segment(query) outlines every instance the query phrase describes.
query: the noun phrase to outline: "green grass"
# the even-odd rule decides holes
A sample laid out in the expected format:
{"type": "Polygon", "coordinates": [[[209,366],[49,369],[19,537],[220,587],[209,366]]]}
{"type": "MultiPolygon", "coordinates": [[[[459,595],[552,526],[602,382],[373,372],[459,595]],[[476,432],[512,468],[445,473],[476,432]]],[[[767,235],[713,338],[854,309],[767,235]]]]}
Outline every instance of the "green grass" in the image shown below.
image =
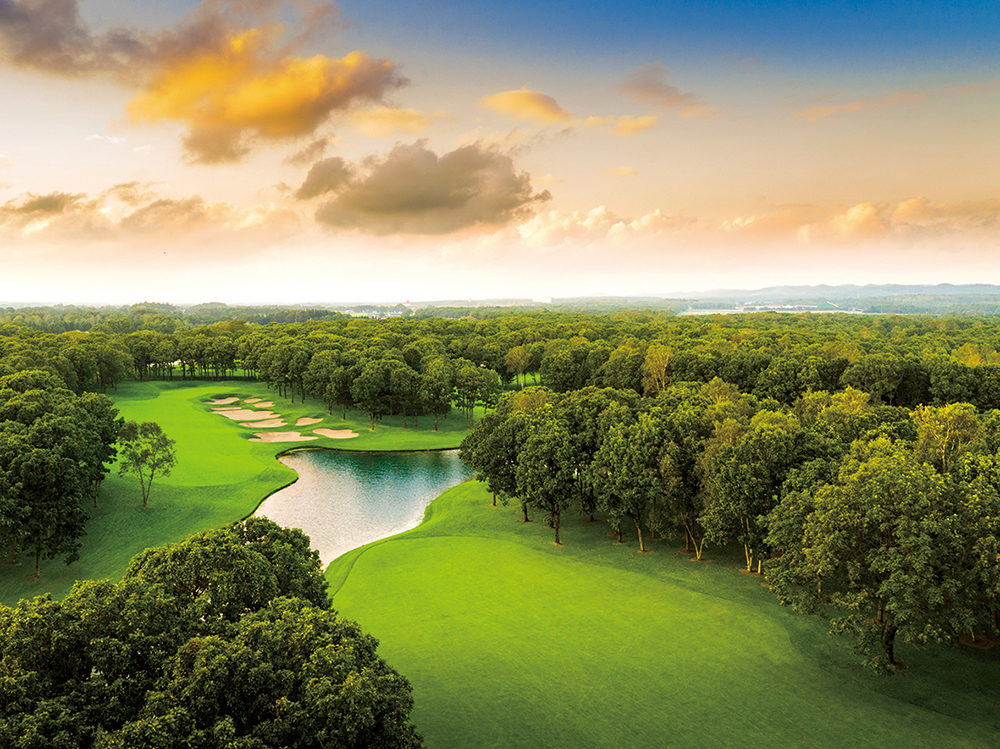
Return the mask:
{"type": "Polygon", "coordinates": [[[637,555],[635,545],[615,546],[602,523],[585,523],[573,516],[563,527],[564,546],[555,548],[543,523],[519,524],[515,508],[490,509],[488,493],[471,481],[445,493],[430,506],[420,528],[345,554],[327,568],[336,609],[379,638],[381,654],[412,682],[416,706],[412,716],[430,747],[564,747],[657,746],[934,747],[995,746],[1000,728],[1000,652],[939,647],[897,650],[911,669],[884,679],[861,668],[846,639],[829,637],[824,621],[782,608],[759,580],[739,573],[736,558],[712,549],[710,563],[695,564],[676,551],[677,542],[655,541],[652,554],[637,555]]]}
{"type": "Polygon", "coordinates": [[[177,463],[170,476],[155,479],[148,508],[142,508],[137,478],[117,476],[116,467],[105,481],[87,527],[79,560],[68,566],[61,560],[43,560],[41,580],[32,583],[33,563],[24,554],[22,566],[0,565],[0,602],[9,605],[24,597],[49,593],[58,598],[66,594],[76,579],[119,578],[133,555],[150,546],[177,541],[205,529],[224,525],[252,513],[265,496],[295,479],[295,473],[275,460],[275,454],[299,445],[362,450],[408,450],[456,448],[467,431],[467,423],[457,411],[439,423],[439,432],[433,432],[433,419],[421,418],[417,428],[402,429],[402,419],[389,416],[371,432],[366,414],[350,410],[345,421],[336,409],[331,417],[320,402],[307,399],[305,403],[277,397],[262,384],[248,381],[216,382],[174,380],[122,384],[113,396],[124,419],[157,422],[176,443],[177,463]],[[258,397],[275,403],[269,410],[280,413],[290,425],[271,429],[250,429],[214,413],[204,402],[216,396],[258,397]],[[360,436],[348,440],[321,439],[294,443],[250,443],[255,431],[308,431],[317,427],[355,430],[360,436]],[[294,421],[303,416],[324,418],[322,423],[295,428],[294,421]]]}

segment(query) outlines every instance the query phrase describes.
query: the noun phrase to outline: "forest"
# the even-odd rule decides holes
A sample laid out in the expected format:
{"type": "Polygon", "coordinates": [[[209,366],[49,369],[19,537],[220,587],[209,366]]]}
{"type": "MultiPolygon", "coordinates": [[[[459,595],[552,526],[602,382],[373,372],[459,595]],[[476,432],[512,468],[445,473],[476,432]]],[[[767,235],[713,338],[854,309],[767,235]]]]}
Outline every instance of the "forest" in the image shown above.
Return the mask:
{"type": "MultiPolygon", "coordinates": [[[[513,521],[545,520],[557,545],[567,513],[609,523],[612,544],[631,537],[645,553],[652,539],[675,535],[695,561],[722,547],[741,549],[745,573],[760,577],[783,603],[830,620],[832,630],[848,633],[865,663],[885,674],[905,668],[895,646],[936,641],[990,643],[1000,632],[1000,354],[996,348],[1000,324],[989,318],[769,314],[677,317],[658,311],[599,314],[512,311],[480,318],[438,316],[377,319],[341,315],[295,321],[230,319],[200,324],[152,305],[80,319],[80,311],[54,308],[0,324],[0,543],[8,560],[52,558],[73,562],[101,481],[115,461],[124,427],[110,396],[124,380],[259,380],[292,401],[315,397],[329,410],[361,409],[374,430],[386,415],[418,420],[461,419],[471,428],[460,454],[500,504],[514,504],[513,521]]],[[[2,614],[8,639],[29,608],[2,614]]],[[[61,605],[78,607],[84,588],[61,605]]]]}

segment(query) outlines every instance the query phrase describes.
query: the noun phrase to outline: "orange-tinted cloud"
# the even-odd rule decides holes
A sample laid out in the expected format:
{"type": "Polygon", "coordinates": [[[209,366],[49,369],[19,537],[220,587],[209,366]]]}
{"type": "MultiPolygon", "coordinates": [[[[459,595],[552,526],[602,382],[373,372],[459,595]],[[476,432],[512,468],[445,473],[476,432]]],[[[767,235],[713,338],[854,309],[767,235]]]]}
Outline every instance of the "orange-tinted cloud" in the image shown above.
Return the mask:
{"type": "Polygon", "coordinates": [[[237,159],[254,139],[283,139],[312,133],[333,111],[346,109],[358,100],[378,100],[386,90],[402,83],[391,60],[376,60],[358,50],[338,59],[317,55],[309,58],[273,57],[277,32],[254,29],[228,38],[220,48],[166,65],[128,105],[128,115],[133,123],[176,121],[186,124],[190,130],[185,143],[195,160],[207,163],[237,159]]]}
{"type": "Polygon", "coordinates": [[[179,122],[189,128],[184,144],[193,160],[206,163],[236,160],[246,153],[256,140],[275,140],[312,134],[333,112],[346,110],[358,103],[377,101],[388,91],[406,83],[391,60],[373,58],[358,50],[338,58],[322,54],[303,56],[300,52],[309,39],[336,18],[336,5],[318,0],[205,0],[175,27],[156,33],[119,26],[96,35],[80,19],[77,0],[0,0],[0,56],[14,65],[63,76],[106,76],[138,91],[126,107],[131,123],[179,122]],[[298,19],[291,26],[286,22],[289,14],[298,19]]]}
{"type": "Polygon", "coordinates": [[[481,106],[492,111],[517,119],[533,121],[539,124],[550,124],[569,121],[573,118],[571,113],[559,105],[553,97],[539,92],[522,89],[501,92],[484,97],[479,102],[481,106]]]}
{"type": "Polygon", "coordinates": [[[678,109],[683,116],[688,117],[704,116],[712,112],[713,108],[704,104],[698,95],[692,92],[683,92],[668,81],[669,72],[661,63],[649,63],[628,75],[620,87],[621,91],[638,101],[663,107],[678,109]]]}
{"type": "Polygon", "coordinates": [[[433,122],[442,118],[443,114],[434,114],[430,115],[411,109],[404,109],[381,106],[370,109],[358,109],[352,112],[350,119],[356,131],[365,136],[385,138],[400,134],[414,134],[426,130],[433,122]]]}
{"type": "Polygon", "coordinates": [[[894,93],[878,99],[860,99],[844,104],[819,106],[799,111],[794,114],[795,117],[809,123],[817,122],[837,114],[858,112],[866,109],[888,107],[919,100],[927,97],[927,93],[917,92],[904,92],[894,93]]]}
{"type": "Polygon", "coordinates": [[[374,234],[444,234],[475,227],[499,226],[530,215],[535,205],[550,198],[549,192],[533,193],[528,174],[517,172],[510,157],[500,152],[475,145],[465,146],[440,156],[428,149],[422,141],[406,145],[399,145],[384,157],[367,159],[362,166],[368,173],[351,180],[335,191],[335,197],[320,206],[316,213],[317,221],[332,227],[357,229],[374,234]]]}
{"type": "Polygon", "coordinates": [[[635,168],[624,166],[620,167],[609,168],[605,170],[605,174],[612,176],[627,177],[635,176],[639,173],[635,168]]]}
{"type": "Polygon", "coordinates": [[[654,116],[643,116],[635,117],[627,115],[618,118],[613,132],[617,135],[631,135],[655,127],[658,121],[658,117],[654,116]]]}

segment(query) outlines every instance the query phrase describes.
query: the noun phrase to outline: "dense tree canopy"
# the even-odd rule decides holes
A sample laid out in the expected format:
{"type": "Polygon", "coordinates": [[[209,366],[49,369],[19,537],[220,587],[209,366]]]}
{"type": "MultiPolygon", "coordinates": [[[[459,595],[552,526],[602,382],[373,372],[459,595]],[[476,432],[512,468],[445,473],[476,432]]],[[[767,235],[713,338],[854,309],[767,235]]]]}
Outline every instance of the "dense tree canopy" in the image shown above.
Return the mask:
{"type": "Polygon", "coordinates": [[[134,559],[122,581],[80,581],[61,603],[40,597],[0,610],[0,745],[14,749],[33,747],[416,747],[422,744],[408,718],[412,705],[409,684],[377,655],[377,641],[330,609],[318,556],[299,530],[282,529],[262,518],[253,518],[230,527],[201,534],[185,542],[144,552],[134,559]]]}

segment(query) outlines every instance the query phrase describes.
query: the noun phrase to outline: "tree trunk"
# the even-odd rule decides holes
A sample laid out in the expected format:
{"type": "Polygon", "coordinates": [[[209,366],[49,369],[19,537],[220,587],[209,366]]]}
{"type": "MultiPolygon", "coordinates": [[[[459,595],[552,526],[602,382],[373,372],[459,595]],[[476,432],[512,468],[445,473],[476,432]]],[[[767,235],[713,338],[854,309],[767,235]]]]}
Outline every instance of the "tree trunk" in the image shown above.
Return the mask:
{"type": "Polygon", "coordinates": [[[552,514],[553,527],[555,535],[554,542],[555,545],[561,545],[559,533],[560,527],[560,513],[557,511],[552,514]]]}
{"type": "Polygon", "coordinates": [[[701,560],[705,541],[703,538],[699,546],[697,540],[692,537],[692,541],[694,545],[695,555],[696,560],[701,560]]]}
{"type": "Polygon", "coordinates": [[[492,507],[496,507],[496,493],[494,490],[492,493],[492,507]]]}
{"type": "Polygon", "coordinates": [[[636,528],[638,536],[639,550],[640,553],[645,551],[644,540],[640,522],[639,520],[634,518],[634,521],[636,528]]]}
{"type": "Polygon", "coordinates": [[[615,529],[617,536],[617,543],[621,544],[622,542],[623,544],[622,535],[622,531],[619,523],[618,525],[616,525],[615,529]]]}
{"type": "Polygon", "coordinates": [[[436,412],[435,414],[434,431],[438,431],[438,415],[436,412]]]}
{"type": "Polygon", "coordinates": [[[522,517],[522,522],[531,522],[528,516],[527,505],[526,501],[521,503],[522,517]]]}
{"type": "Polygon", "coordinates": [[[890,665],[897,665],[894,653],[894,642],[897,629],[896,625],[887,623],[883,626],[882,639],[882,643],[883,651],[890,665]]]}
{"type": "Polygon", "coordinates": [[[35,573],[33,579],[36,582],[40,577],[40,566],[41,548],[40,544],[36,546],[35,563],[35,573]]]}

